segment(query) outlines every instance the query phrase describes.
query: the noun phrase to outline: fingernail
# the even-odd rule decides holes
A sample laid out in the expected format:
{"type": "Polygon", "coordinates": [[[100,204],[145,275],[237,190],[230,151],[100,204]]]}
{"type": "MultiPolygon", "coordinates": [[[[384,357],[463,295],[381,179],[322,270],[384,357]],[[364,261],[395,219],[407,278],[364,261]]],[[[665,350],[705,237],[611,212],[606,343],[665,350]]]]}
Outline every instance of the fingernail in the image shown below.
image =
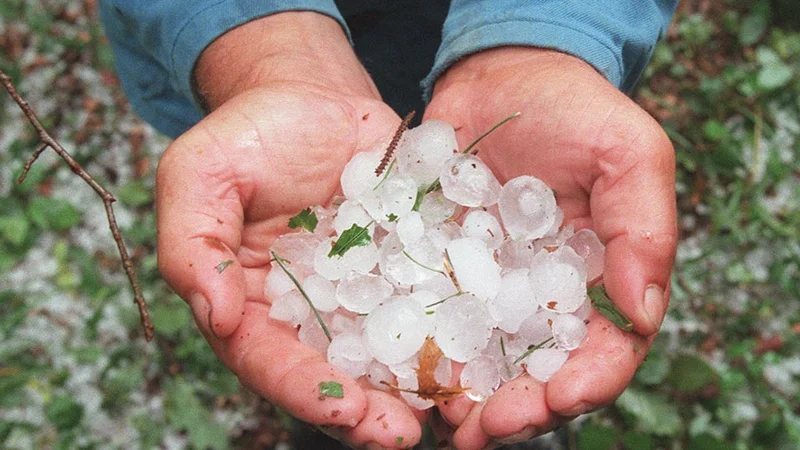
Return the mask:
{"type": "Polygon", "coordinates": [[[561,415],[566,416],[577,416],[588,412],[593,410],[597,408],[597,406],[591,403],[587,402],[578,402],[575,406],[560,413],[561,415]]]}
{"type": "Polygon", "coordinates": [[[522,442],[527,440],[531,438],[537,434],[537,428],[531,425],[531,426],[526,427],[521,431],[512,435],[502,438],[496,438],[497,441],[503,444],[512,444],[522,442]]]}
{"type": "Polygon", "coordinates": [[[665,307],[664,302],[664,292],[658,285],[648,285],[645,291],[643,304],[645,312],[653,328],[653,333],[657,332],[660,327],[663,320],[665,307]]]}
{"type": "Polygon", "coordinates": [[[189,298],[189,303],[196,322],[201,329],[202,330],[210,333],[215,337],[217,337],[211,325],[211,317],[212,309],[210,303],[201,293],[192,293],[189,298]]]}

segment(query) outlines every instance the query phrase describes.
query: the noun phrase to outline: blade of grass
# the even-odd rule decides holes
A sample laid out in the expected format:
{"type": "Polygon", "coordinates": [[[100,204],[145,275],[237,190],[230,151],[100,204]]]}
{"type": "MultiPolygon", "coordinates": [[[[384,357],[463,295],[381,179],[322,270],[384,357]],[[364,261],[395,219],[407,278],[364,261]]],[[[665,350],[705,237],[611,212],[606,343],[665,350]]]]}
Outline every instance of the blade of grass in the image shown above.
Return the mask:
{"type": "Polygon", "coordinates": [[[297,288],[309,305],[322,329],[328,340],[332,342],[332,337],[328,328],[317,309],[299,282],[283,263],[283,258],[279,257],[272,249],[270,252],[273,256],[274,259],[290,279],[297,288]]]}

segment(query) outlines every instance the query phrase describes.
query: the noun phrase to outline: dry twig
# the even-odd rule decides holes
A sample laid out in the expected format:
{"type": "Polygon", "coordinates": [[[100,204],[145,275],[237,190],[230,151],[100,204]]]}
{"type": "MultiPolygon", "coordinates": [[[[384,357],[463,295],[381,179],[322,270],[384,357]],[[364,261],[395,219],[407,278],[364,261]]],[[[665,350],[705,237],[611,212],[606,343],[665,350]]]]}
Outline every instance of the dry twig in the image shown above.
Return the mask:
{"type": "Polygon", "coordinates": [[[45,129],[29,105],[17,92],[10,78],[0,69],[0,81],[13,99],[18,105],[39,136],[40,144],[31,156],[26,162],[17,182],[21,184],[36,160],[47,148],[51,148],[63,159],[73,172],[82,179],[102,198],[111,231],[119,252],[122,263],[133,290],[134,301],[138,308],[146,340],[150,341],[153,336],[153,327],[135,270],[133,262],[128,253],[117,224],[112,205],[117,199],[83,169],[80,165],[45,129]]]}

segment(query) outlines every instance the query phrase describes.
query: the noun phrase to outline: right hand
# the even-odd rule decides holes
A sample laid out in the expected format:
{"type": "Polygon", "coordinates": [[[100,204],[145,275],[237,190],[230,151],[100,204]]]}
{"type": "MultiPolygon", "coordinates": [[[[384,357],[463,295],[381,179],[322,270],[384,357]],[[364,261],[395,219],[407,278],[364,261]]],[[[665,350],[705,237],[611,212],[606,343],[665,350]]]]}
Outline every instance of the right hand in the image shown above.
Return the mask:
{"type": "Polygon", "coordinates": [[[382,101],[368,76],[358,62],[337,22],[316,13],[279,13],[241,26],[215,41],[203,54],[197,68],[198,82],[213,112],[179,138],[166,151],[159,164],[157,176],[158,239],[159,267],[170,286],[190,304],[197,324],[219,358],[237,375],[244,385],[300,419],[321,426],[324,431],[356,447],[404,448],[419,443],[424,415],[411,410],[399,397],[363,386],[326,362],[324,355],[298,341],[296,329],[268,317],[271,299],[265,298],[263,284],[270,267],[270,245],[287,230],[288,218],[310,205],[327,205],[338,189],[341,171],[354,153],[373,149],[390,138],[401,119],[382,101]],[[343,399],[319,397],[319,382],[336,381],[344,387],[343,399]],[[234,262],[219,274],[215,266],[228,259],[234,262]]]}

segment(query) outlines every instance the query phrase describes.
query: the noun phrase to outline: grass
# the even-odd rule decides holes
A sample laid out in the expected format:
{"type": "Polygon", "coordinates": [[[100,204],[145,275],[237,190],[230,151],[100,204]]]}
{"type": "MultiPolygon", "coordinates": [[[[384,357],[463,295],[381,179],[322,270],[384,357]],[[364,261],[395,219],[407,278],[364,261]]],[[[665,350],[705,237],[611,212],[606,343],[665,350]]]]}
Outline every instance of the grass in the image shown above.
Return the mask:
{"type": "MultiPolygon", "coordinates": [[[[87,169],[119,197],[118,218],[137,264],[157,330],[154,344],[143,343],[137,315],[99,200],[52,155],[43,157],[21,187],[12,183],[37,140],[7,96],[0,94],[0,448],[272,448],[282,442],[309,449],[307,431],[280,411],[241,388],[196,332],[187,308],[158,277],[155,256],[155,222],[152,193],[155,161],[167,142],[132,115],[113,72],[111,54],[97,22],[93,2],[7,0],[0,4],[0,65],[9,72],[47,126],[87,169]]],[[[791,449],[800,447],[800,107],[800,23],[790,21],[798,15],[793,2],[704,0],[683,2],[666,39],[658,47],[634,98],[665,127],[677,150],[681,241],[671,288],[673,300],[663,330],[631,386],[613,406],[579,419],[563,433],[570,449],[791,449]]]]}

